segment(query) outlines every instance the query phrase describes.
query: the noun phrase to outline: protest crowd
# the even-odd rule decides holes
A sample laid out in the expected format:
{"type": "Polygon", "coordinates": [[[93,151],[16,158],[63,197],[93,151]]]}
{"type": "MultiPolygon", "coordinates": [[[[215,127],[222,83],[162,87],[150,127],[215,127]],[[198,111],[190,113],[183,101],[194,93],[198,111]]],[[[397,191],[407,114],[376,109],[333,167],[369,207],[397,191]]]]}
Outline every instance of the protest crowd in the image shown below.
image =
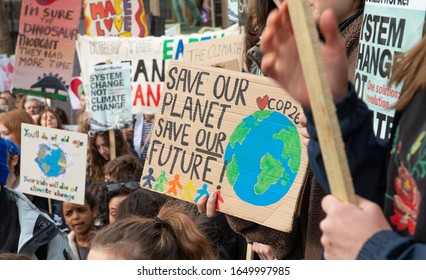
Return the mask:
{"type": "MultiPolygon", "coordinates": [[[[306,0],[316,44],[315,56],[322,62],[324,83],[328,89],[339,129],[324,140],[321,129],[328,119],[318,119],[315,105],[324,101],[311,93],[315,72],[305,69],[306,46],[300,46],[301,15],[297,18],[294,0],[218,1],[214,0],[128,1],[130,6],[119,8],[116,1],[80,0],[74,8],[65,0],[58,0],[36,8],[23,0],[18,38],[10,81],[0,70],[0,139],[0,259],[53,260],[363,260],[426,259],[426,224],[421,223],[426,207],[426,123],[426,41],[424,34],[426,5],[423,0],[401,1],[405,7],[366,0],[306,0]],[[352,201],[343,201],[334,195],[327,154],[320,143],[332,143],[331,137],[342,137],[343,151],[336,151],[346,158],[355,195],[352,201]],[[216,2],[225,3],[230,15],[224,20],[215,9],[216,2]],[[31,39],[44,36],[54,44],[36,46],[31,39]],[[222,27],[212,28],[217,21],[222,21],[222,27]]],[[[322,90],[321,85],[315,83],[315,90],[322,90]]]]}

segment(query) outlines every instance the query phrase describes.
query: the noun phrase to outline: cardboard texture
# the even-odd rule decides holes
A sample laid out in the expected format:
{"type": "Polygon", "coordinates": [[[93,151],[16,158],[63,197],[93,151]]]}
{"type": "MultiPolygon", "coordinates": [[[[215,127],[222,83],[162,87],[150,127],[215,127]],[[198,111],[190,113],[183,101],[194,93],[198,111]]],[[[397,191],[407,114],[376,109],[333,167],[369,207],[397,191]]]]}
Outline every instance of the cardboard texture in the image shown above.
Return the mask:
{"type": "Polygon", "coordinates": [[[214,38],[227,36],[235,34],[235,30],[221,30],[221,31],[204,34],[197,34],[183,35],[171,37],[166,36],[158,37],[149,36],[144,38],[106,37],[99,37],[79,36],[76,48],[82,72],[81,76],[84,82],[85,91],[88,92],[89,70],[91,66],[110,60],[112,63],[127,62],[131,62],[132,88],[132,113],[135,114],[139,113],[156,114],[159,102],[164,79],[164,75],[170,60],[182,60],[184,53],[186,47],[190,44],[200,41],[210,40],[214,38]]]}
{"type": "Polygon", "coordinates": [[[73,67],[76,41],[81,8],[81,0],[34,1],[28,0],[23,0],[22,4],[18,39],[17,41],[15,65],[15,72],[13,80],[13,91],[17,93],[36,95],[59,100],[67,100],[68,87],[73,73],[73,67]]]}
{"type": "Polygon", "coordinates": [[[70,202],[83,205],[84,201],[87,148],[87,135],[80,133],[27,124],[22,124],[21,136],[22,142],[21,149],[20,182],[20,188],[23,193],[57,200],[70,202]]]}
{"type": "Polygon", "coordinates": [[[216,210],[283,231],[288,232],[291,228],[299,194],[306,172],[308,161],[305,147],[301,144],[299,130],[302,107],[271,79],[227,70],[172,61],[168,68],[147,158],[141,180],[141,187],[194,203],[203,196],[217,191],[216,210]]]}
{"type": "MultiPolygon", "coordinates": [[[[243,49],[244,35],[234,35],[223,38],[219,38],[213,39],[209,41],[203,41],[190,44],[186,46],[183,60],[186,62],[192,63],[200,65],[212,66],[216,66],[222,64],[227,61],[237,60],[239,72],[242,70],[243,49]]],[[[221,67],[223,68],[230,69],[227,67],[221,67]]]]}

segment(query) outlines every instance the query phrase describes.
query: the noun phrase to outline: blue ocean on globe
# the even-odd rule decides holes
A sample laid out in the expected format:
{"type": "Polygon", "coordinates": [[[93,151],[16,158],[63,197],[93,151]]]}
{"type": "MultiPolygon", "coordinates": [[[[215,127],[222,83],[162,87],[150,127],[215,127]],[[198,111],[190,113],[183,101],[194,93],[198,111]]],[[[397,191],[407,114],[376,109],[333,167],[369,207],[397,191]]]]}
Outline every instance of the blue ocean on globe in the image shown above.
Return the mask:
{"type": "Polygon", "coordinates": [[[226,149],[224,158],[227,162],[226,172],[226,176],[229,182],[233,187],[236,194],[240,199],[248,203],[259,206],[265,206],[270,205],[279,201],[287,194],[297,175],[300,166],[301,158],[301,148],[300,137],[294,124],[284,115],[278,112],[266,110],[264,111],[258,111],[247,117],[239,124],[231,135],[226,149]]]}
{"type": "Polygon", "coordinates": [[[40,144],[38,148],[37,156],[35,160],[43,173],[50,177],[57,177],[65,173],[67,164],[66,157],[64,151],[58,147],[51,147],[46,144],[40,144]]]}

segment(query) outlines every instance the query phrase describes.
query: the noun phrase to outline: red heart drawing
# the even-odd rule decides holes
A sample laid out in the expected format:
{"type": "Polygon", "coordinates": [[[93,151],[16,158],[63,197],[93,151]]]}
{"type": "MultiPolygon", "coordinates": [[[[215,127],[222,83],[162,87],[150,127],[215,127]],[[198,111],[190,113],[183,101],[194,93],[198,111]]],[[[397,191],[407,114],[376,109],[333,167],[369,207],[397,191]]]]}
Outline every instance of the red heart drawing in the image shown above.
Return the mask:
{"type": "Polygon", "coordinates": [[[82,84],[83,84],[81,79],[79,78],[73,78],[70,83],[71,92],[79,99],[80,93],[82,89],[82,84]]]}
{"type": "Polygon", "coordinates": [[[110,31],[111,31],[113,20],[112,18],[108,19],[105,19],[104,22],[105,25],[109,32],[110,31]]]}
{"type": "Polygon", "coordinates": [[[256,100],[257,104],[259,108],[259,109],[263,111],[268,103],[269,101],[269,96],[265,95],[263,98],[259,97],[256,100]]]}

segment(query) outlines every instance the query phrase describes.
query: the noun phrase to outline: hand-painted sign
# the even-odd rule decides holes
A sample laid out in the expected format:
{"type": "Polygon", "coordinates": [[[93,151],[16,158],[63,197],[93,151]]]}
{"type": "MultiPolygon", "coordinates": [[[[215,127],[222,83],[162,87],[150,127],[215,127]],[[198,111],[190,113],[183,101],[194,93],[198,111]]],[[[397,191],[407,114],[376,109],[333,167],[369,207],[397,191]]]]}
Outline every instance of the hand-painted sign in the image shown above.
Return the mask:
{"type": "Polygon", "coordinates": [[[184,54],[186,45],[190,43],[209,40],[215,38],[233,34],[223,30],[223,31],[205,34],[197,34],[185,35],[174,37],[156,37],[134,38],[112,37],[95,37],[81,36],[78,40],[77,51],[82,71],[82,78],[85,84],[86,92],[89,79],[88,72],[91,66],[99,64],[109,60],[113,63],[126,62],[131,62],[132,84],[132,107],[133,114],[140,113],[155,114],[160,100],[161,89],[163,84],[165,72],[169,60],[181,60],[184,54]]]}
{"type": "Polygon", "coordinates": [[[243,53],[243,43],[244,35],[234,35],[232,36],[228,36],[224,38],[220,38],[188,44],[185,49],[184,60],[185,62],[208,66],[215,66],[221,63],[228,61],[232,61],[236,60],[239,66],[237,69],[241,71],[242,67],[243,53]]]}
{"type": "Polygon", "coordinates": [[[81,10],[81,0],[67,1],[69,0],[43,1],[22,0],[22,5],[19,30],[17,41],[15,65],[15,72],[13,80],[13,91],[19,93],[36,95],[54,99],[66,100],[67,96],[69,83],[72,77],[75,49],[75,42],[77,38],[77,32],[81,10]]]}
{"type": "Polygon", "coordinates": [[[203,196],[216,191],[218,200],[215,208],[225,213],[249,220],[283,231],[290,231],[302,183],[306,174],[307,164],[306,148],[301,143],[299,131],[302,107],[271,79],[218,68],[191,65],[178,62],[171,62],[166,73],[166,78],[146,163],[140,186],[194,203],[203,196]]]}
{"type": "Polygon", "coordinates": [[[109,0],[84,0],[84,14],[86,22],[86,34],[90,36],[112,36],[135,37],[143,37],[148,36],[148,26],[146,18],[146,14],[143,0],[117,0],[113,1],[109,0]]]}
{"type": "Polygon", "coordinates": [[[84,199],[87,147],[87,135],[80,133],[27,124],[22,124],[21,139],[22,139],[21,154],[20,189],[25,193],[36,196],[71,202],[83,205],[84,199]]]}

